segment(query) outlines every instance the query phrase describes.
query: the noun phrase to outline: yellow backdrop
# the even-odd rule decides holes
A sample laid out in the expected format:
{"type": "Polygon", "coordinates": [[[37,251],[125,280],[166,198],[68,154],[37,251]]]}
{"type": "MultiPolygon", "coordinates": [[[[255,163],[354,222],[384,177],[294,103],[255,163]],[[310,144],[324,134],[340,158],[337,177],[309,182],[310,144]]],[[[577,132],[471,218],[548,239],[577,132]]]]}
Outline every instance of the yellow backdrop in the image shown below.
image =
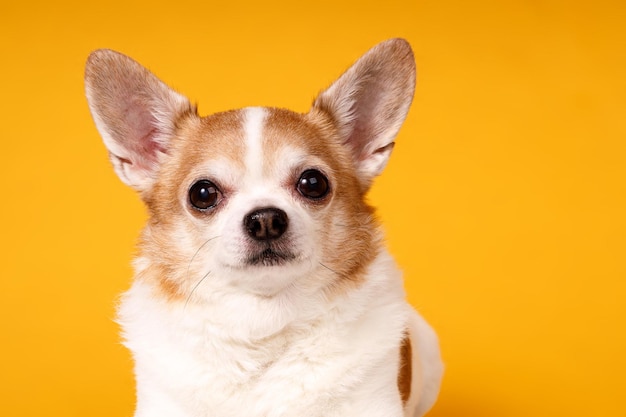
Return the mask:
{"type": "Polygon", "coordinates": [[[130,356],[120,345],[113,317],[116,296],[129,285],[131,251],[145,216],[138,198],[115,177],[87,109],[81,76],[88,51],[105,46],[131,55],[197,102],[202,114],[249,105],[274,105],[305,111],[314,95],[370,46],[386,38],[401,36],[413,43],[419,72],[416,98],[387,171],[376,183],[371,198],[385,223],[390,247],[405,270],[410,301],[421,309],[440,334],[447,370],[440,401],[430,415],[452,417],[625,416],[626,374],[626,219],[626,3],[622,1],[419,1],[215,2],[102,1],[98,2],[6,2],[0,8],[0,186],[0,233],[2,245],[0,268],[0,416],[131,416],[134,398],[130,356]]]}

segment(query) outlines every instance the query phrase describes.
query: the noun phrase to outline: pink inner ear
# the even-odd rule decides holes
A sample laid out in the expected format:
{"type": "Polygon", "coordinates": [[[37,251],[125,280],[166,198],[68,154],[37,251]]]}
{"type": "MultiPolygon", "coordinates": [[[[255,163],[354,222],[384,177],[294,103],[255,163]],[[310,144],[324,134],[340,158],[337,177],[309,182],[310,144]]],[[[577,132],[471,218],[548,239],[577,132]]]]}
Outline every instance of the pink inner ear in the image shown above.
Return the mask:
{"type": "Polygon", "coordinates": [[[123,138],[125,145],[130,152],[129,159],[124,158],[129,163],[143,169],[147,169],[157,162],[159,153],[165,153],[166,149],[164,145],[159,142],[159,138],[163,133],[158,128],[158,123],[148,107],[147,103],[137,100],[131,98],[129,104],[126,108],[123,116],[128,127],[127,137],[123,138]]]}
{"type": "Polygon", "coordinates": [[[153,163],[157,162],[158,157],[159,153],[166,153],[166,148],[160,143],[156,140],[158,133],[158,129],[154,128],[141,138],[139,142],[142,146],[140,152],[149,163],[153,163]]]}
{"type": "Polygon", "coordinates": [[[351,111],[353,120],[353,126],[352,131],[346,142],[352,148],[357,160],[362,161],[366,159],[376,152],[383,151],[387,144],[381,143],[376,143],[375,139],[379,136],[384,129],[385,120],[380,120],[381,116],[379,113],[383,113],[383,117],[388,110],[385,108],[383,99],[385,97],[378,82],[374,78],[360,87],[360,94],[357,95],[351,111]],[[384,147],[379,148],[380,144],[384,147]]]}

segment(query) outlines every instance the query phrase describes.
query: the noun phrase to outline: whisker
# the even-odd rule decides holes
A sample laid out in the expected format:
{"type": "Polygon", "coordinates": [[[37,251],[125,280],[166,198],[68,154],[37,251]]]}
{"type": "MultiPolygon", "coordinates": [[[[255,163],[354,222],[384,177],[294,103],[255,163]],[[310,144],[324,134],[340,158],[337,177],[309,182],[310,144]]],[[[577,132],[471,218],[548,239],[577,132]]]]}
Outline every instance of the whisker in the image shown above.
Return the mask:
{"type": "Polygon", "coordinates": [[[185,304],[183,310],[184,311],[185,311],[190,300],[192,296],[201,283],[210,275],[211,271],[209,271],[195,284],[188,296],[185,302],[185,304]]]}
{"type": "Polygon", "coordinates": [[[320,265],[326,269],[339,276],[340,277],[346,277],[346,275],[338,272],[322,263],[323,262],[318,262],[319,264],[320,265]]]}
{"type": "MultiPolygon", "coordinates": [[[[205,246],[210,242],[220,237],[221,236],[216,236],[207,240],[201,245],[198,248],[194,254],[189,261],[186,273],[187,280],[189,277],[191,265],[196,257],[205,246]]],[[[191,291],[186,299],[184,306],[183,311],[185,311],[190,300],[196,290],[203,281],[207,278],[211,271],[209,271],[195,284],[191,291]]]]}
{"type": "Polygon", "coordinates": [[[221,236],[216,236],[212,238],[211,238],[206,241],[201,245],[199,247],[189,261],[187,270],[186,275],[187,279],[189,277],[189,273],[191,265],[195,258],[199,253],[202,248],[204,247],[210,242],[220,237],[221,236]]]}

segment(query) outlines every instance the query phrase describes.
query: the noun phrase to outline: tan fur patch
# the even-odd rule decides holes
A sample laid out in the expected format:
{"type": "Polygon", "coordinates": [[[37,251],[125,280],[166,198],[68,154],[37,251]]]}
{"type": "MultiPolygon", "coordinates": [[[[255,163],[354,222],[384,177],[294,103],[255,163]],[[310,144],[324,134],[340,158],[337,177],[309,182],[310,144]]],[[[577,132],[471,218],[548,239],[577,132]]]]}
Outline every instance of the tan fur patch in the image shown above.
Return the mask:
{"type": "Polygon", "coordinates": [[[398,386],[403,404],[406,404],[410,397],[412,381],[412,350],[410,338],[409,338],[408,333],[402,341],[400,348],[400,363],[398,377],[398,386]]]}

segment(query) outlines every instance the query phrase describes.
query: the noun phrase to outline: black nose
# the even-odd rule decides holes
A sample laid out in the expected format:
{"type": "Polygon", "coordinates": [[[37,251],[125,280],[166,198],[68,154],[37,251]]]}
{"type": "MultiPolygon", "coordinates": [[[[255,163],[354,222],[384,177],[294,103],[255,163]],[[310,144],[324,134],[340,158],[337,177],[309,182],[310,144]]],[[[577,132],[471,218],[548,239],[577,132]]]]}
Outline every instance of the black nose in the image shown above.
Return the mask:
{"type": "Polygon", "coordinates": [[[277,208],[270,207],[259,209],[247,214],[244,219],[244,226],[248,234],[254,239],[260,241],[267,241],[279,238],[287,230],[288,224],[288,219],[287,215],[284,211],[277,208]]]}

